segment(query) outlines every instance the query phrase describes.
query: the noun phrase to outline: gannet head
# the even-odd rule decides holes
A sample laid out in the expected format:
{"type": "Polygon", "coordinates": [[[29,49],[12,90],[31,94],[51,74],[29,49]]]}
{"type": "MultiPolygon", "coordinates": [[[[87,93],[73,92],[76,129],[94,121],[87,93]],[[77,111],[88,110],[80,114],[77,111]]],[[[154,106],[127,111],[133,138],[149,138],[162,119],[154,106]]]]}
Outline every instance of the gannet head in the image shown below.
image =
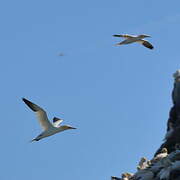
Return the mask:
{"type": "Polygon", "coordinates": [[[168,152],[167,148],[162,148],[161,153],[168,153],[168,152]]]}
{"type": "Polygon", "coordinates": [[[148,160],[144,157],[142,157],[141,160],[142,162],[146,162],[148,160]]]}
{"type": "Polygon", "coordinates": [[[138,36],[141,38],[152,37],[149,35],[143,34],[138,36]]]}

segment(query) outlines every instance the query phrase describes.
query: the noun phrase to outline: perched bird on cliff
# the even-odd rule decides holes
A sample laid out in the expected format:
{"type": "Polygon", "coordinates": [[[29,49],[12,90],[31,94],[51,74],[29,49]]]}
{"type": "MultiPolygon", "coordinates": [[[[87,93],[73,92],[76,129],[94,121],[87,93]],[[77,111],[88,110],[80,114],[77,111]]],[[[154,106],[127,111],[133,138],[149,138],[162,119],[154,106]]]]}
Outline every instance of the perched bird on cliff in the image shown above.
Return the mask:
{"type": "Polygon", "coordinates": [[[140,169],[147,169],[145,168],[149,167],[150,163],[150,161],[149,161],[144,157],[142,157],[139,163],[137,168],[140,169]]]}
{"type": "Polygon", "coordinates": [[[167,148],[162,148],[162,149],[159,154],[158,154],[150,161],[153,163],[158,161],[166,157],[167,157],[168,153],[167,148]]]}
{"type": "Polygon", "coordinates": [[[129,179],[133,177],[133,174],[129,173],[123,173],[121,177],[122,180],[131,180],[129,179]]]}
{"type": "Polygon", "coordinates": [[[50,122],[45,111],[39,106],[24,98],[22,98],[22,99],[27,106],[36,113],[38,120],[40,124],[44,131],[42,133],[32,140],[33,141],[39,141],[41,139],[52,135],[63,131],[65,130],[72,129],[77,129],[68,125],[64,125],[60,126],[60,124],[63,120],[56,117],[53,118],[53,123],[50,123],[50,122]]]}
{"type": "Polygon", "coordinates": [[[116,44],[116,46],[128,44],[134,43],[136,42],[141,44],[146,47],[150,49],[153,49],[154,48],[152,44],[145,40],[142,40],[147,37],[151,37],[151,36],[143,34],[142,35],[138,35],[134,36],[135,35],[121,34],[123,35],[119,34],[121,35],[116,34],[118,35],[112,35],[115,37],[120,37],[125,38],[125,40],[121,42],[116,44]]]}

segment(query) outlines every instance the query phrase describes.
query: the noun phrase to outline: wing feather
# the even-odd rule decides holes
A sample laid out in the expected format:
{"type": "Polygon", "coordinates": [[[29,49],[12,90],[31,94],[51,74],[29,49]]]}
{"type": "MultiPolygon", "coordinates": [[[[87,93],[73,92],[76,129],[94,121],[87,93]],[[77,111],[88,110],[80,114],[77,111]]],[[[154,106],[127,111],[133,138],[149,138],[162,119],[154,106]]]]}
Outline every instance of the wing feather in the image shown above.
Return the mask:
{"type": "Polygon", "coordinates": [[[140,41],[136,41],[142,44],[144,46],[150,49],[153,49],[154,48],[152,44],[145,40],[138,40],[140,41]]]}
{"type": "Polygon", "coordinates": [[[123,34],[116,34],[112,36],[117,37],[121,37],[126,38],[130,38],[134,37],[134,36],[126,34],[122,35],[123,34]]]}
{"type": "Polygon", "coordinates": [[[52,127],[52,125],[48,119],[46,112],[39,106],[24,98],[22,98],[22,99],[27,106],[36,113],[38,120],[42,128],[45,130],[50,129],[48,128],[52,127]]]}

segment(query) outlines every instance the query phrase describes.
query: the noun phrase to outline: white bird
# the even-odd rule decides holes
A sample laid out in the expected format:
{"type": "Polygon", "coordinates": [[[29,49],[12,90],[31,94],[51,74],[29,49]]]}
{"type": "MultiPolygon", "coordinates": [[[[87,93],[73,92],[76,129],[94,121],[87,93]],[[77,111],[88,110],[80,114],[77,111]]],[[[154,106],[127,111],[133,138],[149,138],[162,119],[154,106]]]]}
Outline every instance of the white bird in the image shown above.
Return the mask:
{"type": "Polygon", "coordinates": [[[141,169],[147,169],[145,168],[149,167],[150,163],[150,161],[149,161],[144,157],[142,157],[139,163],[138,168],[141,169]]]}
{"type": "Polygon", "coordinates": [[[168,156],[168,152],[166,148],[162,148],[161,152],[154,157],[151,161],[153,163],[159,161],[164,158],[168,156]]]}
{"type": "Polygon", "coordinates": [[[54,117],[53,119],[53,123],[50,123],[50,121],[48,119],[46,112],[39,106],[24,98],[22,98],[22,99],[29,108],[35,112],[36,112],[36,114],[40,124],[44,131],[42,133],[32,140],[33,141],[39,141],[41,139],[52,135],[63,131],[65,130],[72,129],[77,129],[68,125],[64,125],[60,126],[60,123],[64,120],[54,117]]]}
{"type": "Polygon", "coordinates": [[[142,40],[147,37],[151,37],[151,36],[143,34],[141,35],[135,35],[137,36],[125,34],[123,35],[112,35],[115,37],[120,37],[125,38],[125,40],[121,42],[116,44],[116,46],[128,44],[134,43],[136,42],[141,44],[146,47],[150,49],[153,49],[154,48],[152,44],[145,40],[142,40]]]}

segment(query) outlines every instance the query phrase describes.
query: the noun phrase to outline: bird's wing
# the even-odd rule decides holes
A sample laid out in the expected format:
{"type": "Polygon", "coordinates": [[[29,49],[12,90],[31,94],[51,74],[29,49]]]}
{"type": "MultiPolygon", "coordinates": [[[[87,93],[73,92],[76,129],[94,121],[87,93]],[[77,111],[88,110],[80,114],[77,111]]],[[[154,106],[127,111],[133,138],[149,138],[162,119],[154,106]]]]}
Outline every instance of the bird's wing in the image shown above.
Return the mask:
{"type": "Polygon", "coordinates": [[[46,130],[50,128],[51,126],[52,128],[52,125],[49,121],[46,113],[42,108],[28,100],[24,98],[22,98],[22,99],[29,108],[35,112],[38,118],[40,124],[43,129],[46,130]]]}
{"type": "Polygon", "coordinates": [[[140,41],[136,41],[142,44],[144,46],[150,49],[153,49],[154,48],[152,44],[145,40],[138,40],[140,41]]]}
{"type": "Polygon", "coordinates": [[[126,39],[120,42],[115,44],[115,46],[123,45],[126,44],[133,43],[135,41],[130,42],[132,41],[130,39],[126,39]],[[127,42],[128,40],[128,43],[127,42]]]}
{"type": "Polygon", "coordinates": [[[63,120],[56,117],[54,117],[53,120],[53,126],[55,127],[59,127],[60,123],[64,122],[63,121],[63,120]]]}
{"type": "Polygon", "coordinates": [[[120,37],[127,38],[132,38],[133,36],[126,34],[123,35],[119,34],[120,35],[116,34],[112,36],[116,37],[120,37]]]}

